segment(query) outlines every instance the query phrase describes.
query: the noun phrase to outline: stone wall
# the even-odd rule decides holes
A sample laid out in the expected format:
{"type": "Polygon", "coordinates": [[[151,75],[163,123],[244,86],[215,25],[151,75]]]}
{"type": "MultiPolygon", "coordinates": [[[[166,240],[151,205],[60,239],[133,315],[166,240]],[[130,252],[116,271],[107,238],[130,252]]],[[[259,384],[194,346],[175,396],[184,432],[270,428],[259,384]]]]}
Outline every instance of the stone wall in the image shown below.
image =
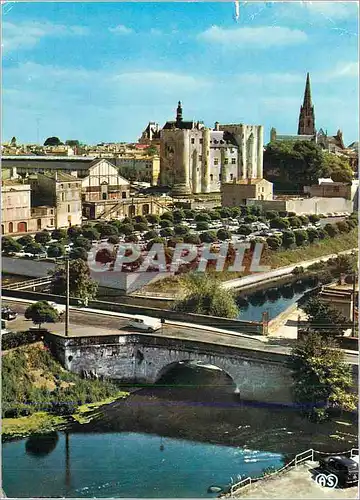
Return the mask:
{"type": "Polygon", "coordinates": [[[248,200],[248,205],[258,205],[262,207],[263,211],[269,210],[294,212],[299,215],[306,214],[323,214],[337,212],[353,212],[353,202],[344,198],[323,198],[319,197],[319,198],[284,199],[284,200],[279,199],[269,200],[248,200]]]}

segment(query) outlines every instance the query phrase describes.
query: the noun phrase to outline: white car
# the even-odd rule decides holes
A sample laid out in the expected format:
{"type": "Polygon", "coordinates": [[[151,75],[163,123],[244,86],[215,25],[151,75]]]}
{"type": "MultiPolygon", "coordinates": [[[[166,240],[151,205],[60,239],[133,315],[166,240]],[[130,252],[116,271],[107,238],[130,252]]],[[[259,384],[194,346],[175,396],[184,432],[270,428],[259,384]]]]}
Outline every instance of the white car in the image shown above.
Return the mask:
{"type": "Polygon", "coordinates": [[[151,331],[155,331],[160,329],[162,325],[161,321],[160,319],[146,316],[139,315],[135,315],[134,317],[130,319],[129,324],[131,326],[142,330],[151,331]]]}

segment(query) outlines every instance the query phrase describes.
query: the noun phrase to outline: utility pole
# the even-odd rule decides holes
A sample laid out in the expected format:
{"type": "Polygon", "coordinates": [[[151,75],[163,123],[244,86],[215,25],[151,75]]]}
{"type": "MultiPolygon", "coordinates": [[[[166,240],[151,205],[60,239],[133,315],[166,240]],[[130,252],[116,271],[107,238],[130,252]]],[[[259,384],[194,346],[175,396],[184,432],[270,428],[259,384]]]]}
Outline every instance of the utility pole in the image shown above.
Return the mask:
{"type": "Polygon", "coordinates": [[[66,302],[65,321],[65,336],[68,337],[69,335],[69,284],[70,280],[69,271],[69,260],[67,257],[66,262],[66,302]]]}

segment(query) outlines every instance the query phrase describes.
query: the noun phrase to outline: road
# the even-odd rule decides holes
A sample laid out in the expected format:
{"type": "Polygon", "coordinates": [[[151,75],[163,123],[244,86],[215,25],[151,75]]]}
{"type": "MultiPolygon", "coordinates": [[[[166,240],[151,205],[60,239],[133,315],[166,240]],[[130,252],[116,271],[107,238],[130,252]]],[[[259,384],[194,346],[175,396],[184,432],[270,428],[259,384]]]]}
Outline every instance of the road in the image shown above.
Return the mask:
{"type": "MultiPolygon", "coordinates": [[[[227,281],[222,284],[223,288],[227,289],[236,288],[241,288],[258,283],[274,280],[274,279],[291,274],[294,268],[299,267],[306,268],[315,263],[321,260],[326,261],[332,258],[336,258],[339,254],[332,254],[325,256],[316,258],[311,260],[299,262],[288,266],[279,268],[272,271],[267,272],[263,273],[255,273],[249,276],[232,280],[227,281]]],[[[354,251],[356,251],[359,249],[356,248],[339,253],[342,254],[348,254],[354,251]]]]}
{"type": "MultiPolygon", "coordinates": [[[[296,339],[284,339],[245,335],[192,325],[186,326],[177,322],[166,323],[155,335],[186,340],[222,345],[265,352],[271,352],[290,355],[291,348],[295,343],[296,339]]],[[[117,313],[103,311],[91,312],[93,310],[70,307],[70,336],[88,336],[128,334],[133,334],[138,331],[128,325],[128,319],[132,315],[124,315],[117,313]]],[[[26,331],[33,324],[22,315],[30,303],[16,300],[4,299],[2,303],[9,306],[20,314],[16,320],[8,322],[7,329],[11,331],[26,331]]],[[[64,323],[46,325],[51,332],[63,335],[65,327],[64,323]]],[[[358,364],[358,355],[346,352],[346,361],[350,364],[358,364]]],[[[140,333],[146,334],[145,330],[140,333]]]]}

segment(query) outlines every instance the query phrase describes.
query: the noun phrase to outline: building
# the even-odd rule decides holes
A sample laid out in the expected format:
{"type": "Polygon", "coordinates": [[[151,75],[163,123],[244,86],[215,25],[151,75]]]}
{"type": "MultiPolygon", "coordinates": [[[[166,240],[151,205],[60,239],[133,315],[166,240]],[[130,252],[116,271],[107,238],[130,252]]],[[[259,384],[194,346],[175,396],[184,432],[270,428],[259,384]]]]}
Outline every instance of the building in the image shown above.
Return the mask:
{"type": "Polygon", "coordinates": [[[263,172],[263,127],[241,124],[221,125],[216,121],[214,129],[206,128],[202,122],[189,121],[183,120],[181,102],[178,102],[176,121],[167,121],[160,133],[160,174],[159,183],[164,186],[171,186],[174,196],[220,192],[222,183],[251,178],[262,178],[263,172]]]}
{"type": "Polygon", "coordinates": [[[226,183],[222,184],[221,192],[222,198],[222,206],[227,207],[233,207],[247,204],[249,200],[273,200],[273,184],[265,179],[248,179],[246,180],[242,180],[230,183],[226,183]]]}
{"type": "Polygon", "coordinates": [[[159,145],[160,143],[160,128],[158,123],[153,122],[149,122],[148,126],[145,129],[142,133],[140,140],[139,138],[139,143],[141,144],[152,145],[159,145]]]}
{"type": "Polygon", "coordinates": [[[315,125],[315,118],[314,107],[311,98],[310,77],[308,72],[307,74],[303,104],[300,109],[298,128],[298,135],[303,136],[315,136],[316,132],[315,125]]]}
{"type": "Polygon", "coordinates": [[[43,174],[41,173],[29,176],[29,180],[32,191],[32,206],[43,210],[43,216],[51,215],[52,208],[55,208],[53,225],[57,228],[64,228],[76,225],[81,225],[82,221],[82,202],[81,198],[82,190],[82,186],[81,181],[72,175],[56,171],[43,174]],[[50,207],[50,214],[49,214],[46,207],[50,207]]]}
{"type": "Polygon", "coordinates": [[[120,174],[131,181],[144,182],[148,183],[153,186],[157,185],[160,172],[160,158],[158,155],[150,156],[146,156],[128,155],[126,156],[122,156],[111,160],[119,170],[120,174]]]}
{"type": "Polygon", "coordinates": [[[308,194],[311,197],[336,198],[341,198],[352,201],[355,203],[357,200],[359,184],[359,180],[354,180],[350,183],[336,182],[332,181],[332,179],[319,179],[317,184],[312,185],[304,187],[304,193],[308,194]]]}
{"type": "Polygon", "coordinates": [[[29,224],[31,217],[31,187],[29,183],[25,183],[20,180],[12,179],[5,180],[2,180],[1,193],[1,226],[2,234],[24,233],[29,230],[29,224]]]}

